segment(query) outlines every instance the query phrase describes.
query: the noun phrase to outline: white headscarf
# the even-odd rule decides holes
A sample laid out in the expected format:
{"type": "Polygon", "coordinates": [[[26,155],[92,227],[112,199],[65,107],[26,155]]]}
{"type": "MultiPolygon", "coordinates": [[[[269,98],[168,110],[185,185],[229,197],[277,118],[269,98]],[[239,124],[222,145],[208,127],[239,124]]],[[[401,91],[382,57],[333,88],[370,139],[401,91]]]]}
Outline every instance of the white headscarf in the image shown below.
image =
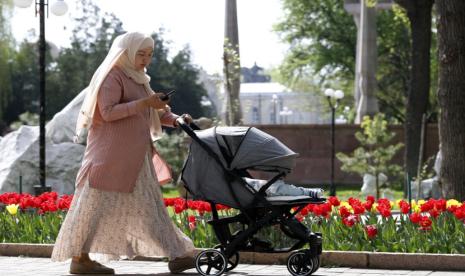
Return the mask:
{"type": "MultiPolygon", "coordinates": [[[[116,37],[106,57],[94,74],[88,87],[86,95],[84,100],[77,120],[75,142],[79,142],[91,126],[96,106],[98,92],[103,82],[110,71],[115,65],[119,66],[127,76],[131,78],[136,82],[140,84],[144,84],[148,96],[154,93],[149,84],[150,78],[146,73],[146,69],[140,71],[135,69],[135,55],[138,50],[150,47],[154,48],[154,42],[151,37],[137,32],[131,32],[116,37]]],[[[162,132],[158,113],[150,107],[150,119],[151,123],[150,130],[153,141],[160,139],[162,132]]]]}

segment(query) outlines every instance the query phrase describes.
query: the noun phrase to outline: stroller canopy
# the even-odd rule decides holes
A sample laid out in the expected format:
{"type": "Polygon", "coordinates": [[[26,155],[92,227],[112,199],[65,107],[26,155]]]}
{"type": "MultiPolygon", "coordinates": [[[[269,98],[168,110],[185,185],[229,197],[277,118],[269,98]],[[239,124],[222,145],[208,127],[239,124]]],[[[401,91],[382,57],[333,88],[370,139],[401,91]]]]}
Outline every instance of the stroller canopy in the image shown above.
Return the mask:
{"type": "Polygon", "coordinates": [[[228,171],[239,171],[245,169],[290,173],[295,164],[295,159],[298,155],[274,137],[253,127],[216,127],[194,132],[207,149],[194,140],[191,145],[188,157],[183,168],[182,179],[189,190],[195,198],[228,205],[235,208],[239,207],[238,202],[242,206],[246,206],[253,201],[253,196],[240,176],[232,178],[228,171]],[[211,153],[217,156],[218,160],[213,157],[211,153]]]}
{"type": "Polygon", "coordinates": [[[290,172],[295,165],[295,159],[298,155],[274,137],[254,127],[216,127],[196,132],[197,136],[219,157],[225,167],[230,170],[235,169],[255,169],[269,171],[279,171],[290,172]]]}

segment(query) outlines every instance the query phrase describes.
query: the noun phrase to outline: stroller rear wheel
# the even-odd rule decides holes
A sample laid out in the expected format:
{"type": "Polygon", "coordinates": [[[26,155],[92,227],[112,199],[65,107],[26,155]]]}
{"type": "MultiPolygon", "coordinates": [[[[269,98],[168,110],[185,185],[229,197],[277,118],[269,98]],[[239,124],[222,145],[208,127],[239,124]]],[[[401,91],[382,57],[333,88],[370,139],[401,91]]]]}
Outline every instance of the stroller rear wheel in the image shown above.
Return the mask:
{"type": "Polygon", "coordinates": [[[226,271],[228,263],[225,256],[220,250],[214,249],[208,249],[201,252],[196,258],[195,264],[197,271],[200,275],[206,276],[207,275],[218,276],[222,274],[226,271]]]}
{"type": "MultiPolygon", "coordinates": [[[[236,251],[230,258],[229,257],[227,263],[228,263],[227,267],[225,271],[226,272],[230,271],[236,267],[238,267],[237,266],[239,262],[239,252],[236,251]]],[[[219,250],[222,252],[224,252],[224,247],[221,245],[217,245],[213,248],[219,250]]]]}
{"type": "Polygon", "coordinates": [[[287,260],[287,268],[291,275],[296,276],[306,276],[310,275],[318,269],[319,265],[319,260],[318,256],[309,258],[306,250],[301,250],[290,254],[287,260]]]}

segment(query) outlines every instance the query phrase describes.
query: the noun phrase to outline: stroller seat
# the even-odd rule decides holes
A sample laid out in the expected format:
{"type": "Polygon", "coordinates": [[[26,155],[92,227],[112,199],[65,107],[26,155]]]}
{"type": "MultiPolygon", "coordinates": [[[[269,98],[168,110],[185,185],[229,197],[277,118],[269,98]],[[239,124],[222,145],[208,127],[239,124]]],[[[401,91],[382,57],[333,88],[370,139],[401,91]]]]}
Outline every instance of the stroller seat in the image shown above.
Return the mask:
{"type": "Polygon", "coordinates": [[[316,204],[321,203],[323,203],[327,200],[324,198],[315,198],[303,195],[304,196],[272,196],[266,197],[267,201],[268,201],[273,205],[284,205],[300,203],[308,203],[308,204],[312,203],[316,204]]]}
{"type": "MultiPolygon", "coordinates": [[[[299,187],[292,185],[288,184],[281,180],[278,180],[269,187],[266,192],[266,200],[273,205],[289,205],[302,204],[306,203],[308,204],[312,203],[316,204],[320,203],[324,203],[327,199],[321,197],[322,189],[311,189],[299,187]]],[[[248,185],[249,189],[255,192],[258,192],[262,186],[268,182],[265,180],[249,178],[245,177],[243,178],[248,185]]]]}

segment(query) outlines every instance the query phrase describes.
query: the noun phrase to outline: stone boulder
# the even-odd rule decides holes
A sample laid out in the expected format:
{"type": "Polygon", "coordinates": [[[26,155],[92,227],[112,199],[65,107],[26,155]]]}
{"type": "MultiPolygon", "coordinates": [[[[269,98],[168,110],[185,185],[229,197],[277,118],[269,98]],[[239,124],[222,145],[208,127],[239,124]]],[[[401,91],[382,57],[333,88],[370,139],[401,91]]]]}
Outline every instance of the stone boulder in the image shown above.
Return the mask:
{"type": "MultiPolygon", "coordinates": [[[[376,195],[376,179],[374,175],[368,174],[364,174],[363,179],[363,184],[361,190],[362,195],[366,196],[369,195],[376,195]]],[[[385,174],[381,173],[378,176],[378,186],[380,187],[380,191],[381,191],[381,187],[387,182],[387,177],[385,174]]]]}
{"type": "MultiPolygon", "coordinates": [[[[3,138],[0,142],[0,192],[17,192],[20,190],[19,186],[21,175],[22,181],[22,191],[33,194],[33,185],[39,185],[39,127],[35,126],[23,126],[16,131],[10,133],[3,138]]],[[[69,194],[74,192],[74,181],[80,166],[85,147],[81,145],[67,142],[63,143],[55,144],[48,137],[46,140],[46,183],[55,191],[61,194],[65,193],[69,194]]]]}
{"type": "MultiPolygon", "coordinates": [[[[85,89],[76,97],[46,125],[46,183],[55,191],[61,194],[69,194],[74,192],[75,178],[81,164],[85,146],[72,143],[75,130],[75,124],[79,110],[85,95],[85,89]]],[[[23,192],[33,193],[33,185],[39,185],[39,126],[22,126],[17,130],[10,133],[3,137],[0,137],[0,193],[7,192],[19,192],[20,175],[22,179],[22,188],[23,192]]]]}
{"type": "Polygon", "coordinates": [[[85,96],[86,90],[84,90],[76,96],[63,110],[54,115],[53,119],[46,125],[46,135],[50,138],[52,142],[56,144],[66,142],[73,142],[73,138],[75,133],[75,128],[78,114],[83,101],[85,96]]]}

